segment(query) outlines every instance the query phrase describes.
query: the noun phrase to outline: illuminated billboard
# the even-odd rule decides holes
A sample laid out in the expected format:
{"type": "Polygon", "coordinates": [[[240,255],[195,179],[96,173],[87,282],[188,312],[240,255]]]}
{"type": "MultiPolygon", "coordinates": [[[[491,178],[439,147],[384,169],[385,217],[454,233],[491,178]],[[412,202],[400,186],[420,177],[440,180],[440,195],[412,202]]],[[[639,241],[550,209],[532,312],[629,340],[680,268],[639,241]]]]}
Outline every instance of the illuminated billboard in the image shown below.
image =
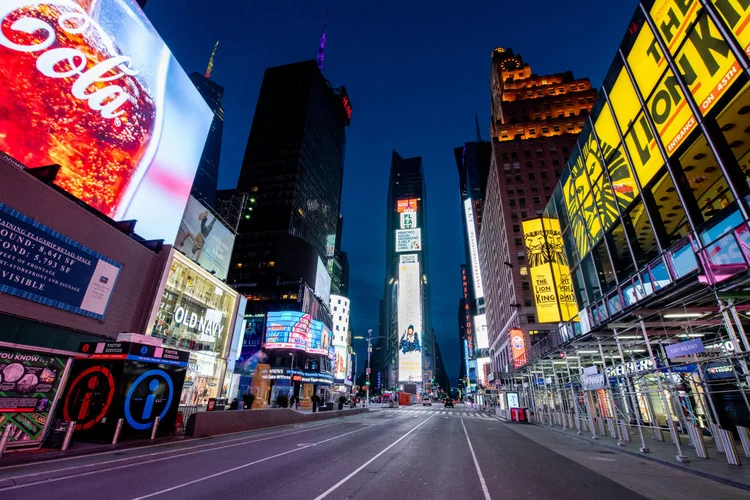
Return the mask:
{"type": "Polygon", "coordinates": [[[283,311],[279,312],[269,312],[267,316],[266,326],[265,347],[268,349],[287,349],[306,350],[308,345],[308,338],[310,334],[311,320],[310,315],[297,311],[283,311]]]}
{"type": "Polygon", "coordinates": [[[477,300],[483,297],[483,288],[480,268],[478,248],[478,241],[472,202],[472,199],[465,199],[464,204],[465,214],[469,244],[471,263],[471,271],[473,279],[475,298],[477,300]]]}
{"type": "Polygon", "coordinates": [[[483,314],[474,316],[474,324],[476,332],[476,345],[477,349],[484,349],[489,348],[489,342],[487,326],[486,314],[483,314]]]}
{"type": "Polygon", "coordinates": [[[422,378],[422,304],[420,274],[420,263],[403,263],[399,265],[397,306],[399,339],[398,344],[398,382],[420,382],[422,378]]]}
{"type": "Polygon", "coordinates": [[[410,229],[396,230],[396,252],[405,252],[418,251],[422,250],[421,231],[419,227],[414,229],[410,229]]]}
{"type": "Polygon", "coordinates": [[[523,229],[529,265],[529,271],[539,323],[556,323],[562,321],[567,321],[576,316],[578,310],[573,287],[558,220],[549,218],[537,218],[523,221],[523,229]]]}
{"type": "Polygon", "coordinates": [[[335,349],[335,358],[333,368],[334,380],[338,382],[342,382],[346,381],[349,365],[349,360],[350,356],[348,352],[348,347],[344,346],[337,346],[335,349]]]}
{"type": "Polygon", "coordinates": [[[401,200],[397,200],[397,212],[400,213],[407,211],[418,211],[418,199],[403,199],[401,200]]]}
{"type": "Polygon", "coordinates": [[[477,382],[482,385],[487,385],[489,382],[489,375],[491,371],[491,359],[488,357],[484,357],[480,358],[477,358],[476,362],[477,368],[477,382]]]}
{"type": "Polygon", "coordinates": [[[463,294],[464,320],[466,348],[467,356],[471,359],[473,359],[475,355],[475,339],[474,330],[469,297],[469,288],[468,273],[465,265],[461,265],[462,282],[463,294]]]}
{"type": "Polygon", "coordinates": [[[331,280],[331,276],[322,260],[318,257],[316,270],[315,289],[315,294],[322,300],[324,304],[328,305],[330,302],[331,280]]]}
{"type": "Polygon", "coordinates": [[[417,254],[401,254],[400,257],[399,262],[402,263],[417,263],[418,261],[417,254]]]}
{"type": "Polygon", "coordinates": [[[415,211],[406,211],[400,213],[400,229],[413,229],[417,227],[417,215],[415,211]]]}
{"type": "Polygon", "coordinates": [[[181,251],[189,258],[222,280],[226,280],[235,238],[233,233],[216,218],[211,211],[190,194],[175,242],[175,248],[181,251]]]}
{"type": "Polygon", "coordinates": [[[321,322],[313,319],[310,324],[310,331],[308,337],[308,342],[306,347],[305,351],[312,354],[327,355],[329,354],[329,349],[332,345],[331,340],[331,330],[321,322]]]}
{"type": "Polygon", "coordinates": [[[134,0],[56,0],[52,2],[6,1],[0,3],[0,87],[0,149],[30,168],[60,164],[55,184],[110,218],[117,220],[138,220],[137,233],[144,238],[174,241],[213,117],[210,109],[134,0]]]}
{"type": "Polygon", "coordinates": [[[511,328],[509,331],[510,342],[512,351],[512,358],[516,369],[526,364],[526,348],[524,338],[524,332],[519,328],[511,328]]]}

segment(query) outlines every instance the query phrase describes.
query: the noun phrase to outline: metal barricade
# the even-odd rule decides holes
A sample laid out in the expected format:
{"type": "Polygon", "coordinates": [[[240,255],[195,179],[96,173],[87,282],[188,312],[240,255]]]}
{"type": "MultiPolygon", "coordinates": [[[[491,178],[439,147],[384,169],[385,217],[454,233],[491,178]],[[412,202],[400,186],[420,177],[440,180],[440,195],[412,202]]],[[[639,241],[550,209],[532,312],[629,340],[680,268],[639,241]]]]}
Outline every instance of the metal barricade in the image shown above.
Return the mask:
{"type": "Polygon", "coordinates": [[[724,448],[722,442],[719,438],[719,433],[722,429],[716,424],[710,424],[711,429],[711,433],[713,437],[719,453],[725,453],[724,448]]]}
{"type": "Polygon", "coordinates": [[[689,422],[687,428],[689,436],[694,448],[697,455],[700,458],[708,459],[709,457],[705,444],[703,437],[702,430],[693,424],[689,422]]]}
{"type": "Polygon", "coordinates": [[[717,441],[720,441],[726,455],[728,463],[731,465],[741,465],[740,457],[737,451],[733,435],[730,431],[719,429],[717,436],[717,441]]]}
{"type": "Polygon", "coordinates": [[[186,425],[189,419],[189,417],[198,411],[198,406],[192,405],[178,405],[178,410],[175,428],[175,433],[178,435],[184,435],[185,433],[186,425]]]}
{"type": "Polygon", "coordinates": [[[750,430],[746,427],[740,426],[736,426],[737,430],[739,434],[745,456],[750,458],[750,430]]]}

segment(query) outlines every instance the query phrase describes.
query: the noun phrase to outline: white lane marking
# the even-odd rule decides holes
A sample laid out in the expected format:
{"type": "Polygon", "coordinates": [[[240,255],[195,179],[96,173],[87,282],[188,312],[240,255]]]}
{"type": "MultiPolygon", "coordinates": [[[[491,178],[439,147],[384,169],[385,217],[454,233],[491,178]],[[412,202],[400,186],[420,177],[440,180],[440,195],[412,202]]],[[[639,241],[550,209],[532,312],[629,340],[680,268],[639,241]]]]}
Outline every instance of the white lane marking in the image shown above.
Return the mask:
{"type": "MultiPolygon", "coordinates": [[[[44,479],[24,484],[0,488],[0,492],[8,490],[13,490],[33,486],[44,483],[45,484],[115,470],[123,469],[140,465],[146,464],[208,452],[264,441],[271,439],[293,435],[318,429],[325,426],[319,426],[289,433],[280,435],[278,434],[250,441],[245,441],[223,446],[218,446],[205,450],[193,451],[186,453],[180,453],[177,457],[173,456],[167,456],[150,460],[142,461],[138,461],[130,464],[120,465],[83,473],[74,474],[56,478],[44,479]]],[[[4,480],[9,479],[13,480],[24,477],[32,477],[37,475],[41,476],[57,472],[92,466],[97,464],[86,464],[88,465],[78,466],[25,475],[2,478],[4,480]]],[[[100,463],[106,464],[110,464],[128,460],[140,459],[144,457],[160,455],[177,451],[185,451],[180,449],[124,458],[100,463]]],[[[191,449],[202,448],[210,445],[210,444],[189,448],[191,449]]]]}
{"type": "MultiPolygon", "coordinates": [[[[134,498],[133,500],[142,500],[156,496],[188,486],[193,484],[218,477],[228,473],[234,472],[250,466],[293,453],[331,441],[360,431],[361,429],[352,431],[304,446],[296,448],[267,457],[213,474],[208,476],[184,483],[143,496],[134,498]]],[[[371,427],[367,425],[365,428],[371,427]]]]}
{"type": "MultiPolygon", "coordinates": [[[[283,430],[268,432],[262,432],[266,430],[288,427],[298,427],[302,424],[285,424],[278,426],[273,426],[262,429],[247,431],[239,431],[221,434],[204,438],[188,438],[158,444],[116,449],[90,454],[59,458],[50,459],[37,462],[19,464],[0,467],[0,472],[11,469],[25,467],[36,468],[40,465],[54,462],[55,463],[73,460],[77,460],[135,450],[142,450],[167,446],[176,445],[183,443],[199,443],[208,440],[212,440],[212,444],[217,444],[231,442],[243,439],[252,439],[258,436],[268,436],[275,434],[283,433],[283,430]],[[254,436],[250,436],[217,442],[215,439],[224,436],[240,434],[247,434],[249,431],[257,434],[254,436]]],[[[199,445],[195,446],[188,446],[175,449],[182,451],[203,447],[209,445],[199,445]]],[[[332,423],[317,425],[312,425],[311,428],[321,428],[335,425],[332,423]]],[[[160,454],[165,452],[140,455],[145,457],[160,454]]],[[[122,461],[127,459],[118,459],[112,462],[122,461]]],[[[89,465],[81,465],[80,467],[85,467],[89,465]]],[[[72,467],[68,469],[74,469],[78,467],[72,467]]],[[[25,477],[23,476],[12,476],[15,477],[25,477]]],[[[108,462],[98,462],[101,463],[110,463],[108,462]]],[[[54,472],[56,469],[48,472],[54,472]]]]}
{"type": "Polygon", "coordinates": [[[473,460],[484,494],[485,500],[491,500],[491,499],[484,477],[482,473],[476,456],[466,428],[462,418],[461,422],[473,460]]]}
{"type": "Polygon", "coordinates": [[[337,489],[342,485],[393,447],[408,436],[435,416],[434,414],[433,414],[414,427],[401,437],[369,460],[361,466],[344,478],[313,500],[321,500],[337,489]]]}

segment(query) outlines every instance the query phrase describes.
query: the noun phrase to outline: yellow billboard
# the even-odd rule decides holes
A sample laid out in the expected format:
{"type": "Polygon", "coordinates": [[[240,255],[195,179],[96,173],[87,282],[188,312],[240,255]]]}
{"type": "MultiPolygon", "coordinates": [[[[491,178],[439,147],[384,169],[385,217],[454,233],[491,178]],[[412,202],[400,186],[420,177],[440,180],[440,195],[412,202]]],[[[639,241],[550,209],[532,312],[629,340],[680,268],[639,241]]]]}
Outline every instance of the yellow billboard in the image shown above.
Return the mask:
{"type": "Polygon", "coordinates": [[[539,323],[555,323],[572,319],[577,313],[577,305],[558,220],[549,218],[537,218],[523,221],[523,228],[531,278],[538,319],[539,323]]]}
{"type": "Polygon", "coordinates": [[[712,0],[712,2],[732,32],[741,47],[746,53],[750,55],[750,29],[747,29],[750,22],[750,3],[746,0],[712,0]]]}

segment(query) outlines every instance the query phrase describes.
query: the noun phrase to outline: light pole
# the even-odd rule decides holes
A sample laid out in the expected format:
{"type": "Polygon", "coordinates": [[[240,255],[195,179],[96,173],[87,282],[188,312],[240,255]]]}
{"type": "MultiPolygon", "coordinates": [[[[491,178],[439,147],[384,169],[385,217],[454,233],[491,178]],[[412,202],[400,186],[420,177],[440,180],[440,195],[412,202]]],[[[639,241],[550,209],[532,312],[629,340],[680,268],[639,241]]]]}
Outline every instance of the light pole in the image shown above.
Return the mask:
{"type": "Polygon", "coordinates": [[[377,339],[384,338],[388,338],[385,336],[380,336],[372,337],[372,329],[368,329],[368,337],[356,336],[352,338],[355,339],[367,340],[368,344],[367,362],[366,375],[366,402],[365,406],[369,406],[369,402],[370,380],[369,378],[371,369],[370,362],[371,354],[372,350],[371,341],[377,339]]]}

